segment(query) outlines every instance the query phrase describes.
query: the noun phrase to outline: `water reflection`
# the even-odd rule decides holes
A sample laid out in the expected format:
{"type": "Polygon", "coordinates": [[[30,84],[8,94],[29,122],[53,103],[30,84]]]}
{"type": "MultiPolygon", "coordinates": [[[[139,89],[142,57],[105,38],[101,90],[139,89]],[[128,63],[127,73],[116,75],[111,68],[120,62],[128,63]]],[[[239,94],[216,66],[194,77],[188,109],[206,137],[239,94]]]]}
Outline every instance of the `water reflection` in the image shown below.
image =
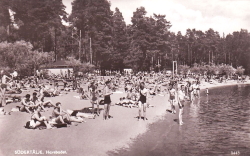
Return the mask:
{"type": "Polygon", "coordinates": [[[188,123],[191,128],[182,135],[186,135],[187,139],[183,145],[185,150],[188,154],[186,155],[197,155],[201,154],[210,155],[230,154],[230,150],[239,150],[241,154],[245,154],[250,153],[250,140],[249,136],[250,130],[249,126],[250,124],[250,107],[249,103],[250,97],[249,95],[250,91],[250,86],[246,86],[242,87],[237,85],[232,87],[220,88],[211,90],[209,96],[202,96],[201,100],[199,100],[195,103],[190,105],[190,110],[189,114],[190,118],[187,117],[186,123],[188,123]]]}
{"type": "Polygon", "coordinates": [[[250,155],[250,90],[250,86],[244,86],[244,87],[236,85],[236,86],[227,87],[212,89],[209,90],[209,94],[207,97],[204,91],[199,99],[195,99],[193,103],[189,102],[185,103],[183,119],[184,125],[180,126],[171,121],[169,124],[169,116],[165,116],[166,120],[162,120],[153,124],[147,133],[146,133],[133,144],[128,151],[122,151],[117,155],[125,155],[123,156],[132,155],[182,155],[189,156],[212,155],[231,155],[231,151],[239,151],[241,155],[250,155]],[[153,150],[148,150],[153,148],[153,150]]]}
{"type": "Polygon", "coordinates": [[[190,106],[190,110],[189,115],[192,117],[198,117],[199,113],[200,103],[200,98],[195,98],[194,101],[191,102],[190,106]]]}
{"type": "Polygon", "coordinates": [[[208,103],[209,97],[208,99],[209,95],[206,95],[206,102],[204,103],[208,103]]]}

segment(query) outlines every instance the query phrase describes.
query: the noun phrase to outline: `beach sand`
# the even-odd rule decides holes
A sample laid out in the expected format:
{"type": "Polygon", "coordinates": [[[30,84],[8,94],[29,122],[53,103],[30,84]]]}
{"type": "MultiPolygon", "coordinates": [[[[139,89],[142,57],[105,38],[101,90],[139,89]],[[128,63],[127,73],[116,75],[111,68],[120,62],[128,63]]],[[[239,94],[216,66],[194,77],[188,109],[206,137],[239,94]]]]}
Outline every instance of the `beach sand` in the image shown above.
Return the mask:
{"type": "MultiPolygon", "coordinates": [[[[0,155],[7,156],[15,155],[16,150],[33,150],[42,151],[45,155],[47,151],[65,151],[68,155],[81,156],[114,155],[121,149],[128,148],[137,136],[146,134],[148,127],[153,125],[157,121],[167,118],[166,129],[162,136],[173,140],[173,145],[178,144],[178,140],[175,140],[175,129],[179,129],[181,127],[174,121],[178,116],[178,112],[174,115],[166,111],[166,109],[170,109],[170,105],[168,101],[168,96],[161,96],[157,95],[153,99],[148,101],[151,105],[155,106],[147,109],[147,117],[149,120],[144,121],[142,120],[138,121],[136,117],[138,116],[138,108],[128,108],[115,105],[111,106],[110,114],[114,117],[108,120],[103,120],[101,111],[100,116],[95,119],[86,119],[87,123],[72,124],[70,127],[47,130],[32,130],[24,128],[25,123],[30,119],[31,115],[23,112],[14,112],[10,115],[0,115],[0,125],[1,123],[0,132],[1,135],[0,140],[0,155]]],[[[65,95],[45,99],[49,99],[55,102],[61,101],[63,109],[69,109],[76,110],[91,106],[89,100],[81,100],[75,97],[79,94],[72,91],[65,95]]],[[[240,84],[235,81],[229,81],[226,83],[219,83],[211,84],[203,82],[201,85],[201,89],[216,87],[240,84]]],[[[125,96],[125,93],[116,93],[111,96],[111,100],[115,102],[119,101],[119,98],[125,96]]],[[[21,103],[11,103],[3,108],[8,112],[13,108],[21,103]]],[[[52,109],[51,107],[48,112],[42,112],[42,115],[48,117],[51,115],[52,109]]],[[[152,135],[148,141],[151,140],[157,142],[152,135]]],[[[154,147],[149,147],[149,151],[154,149],[154,147]]],[[[249,81],[244,83],[249,85],[249,81]]],[[[143,154],[139,151],[138,149],[138,154],[143,154]]],[[[102,104],[100,107],[103,108],[102,104]]],[[[25,95],[26,93],[21,94],[25,95]]]]}

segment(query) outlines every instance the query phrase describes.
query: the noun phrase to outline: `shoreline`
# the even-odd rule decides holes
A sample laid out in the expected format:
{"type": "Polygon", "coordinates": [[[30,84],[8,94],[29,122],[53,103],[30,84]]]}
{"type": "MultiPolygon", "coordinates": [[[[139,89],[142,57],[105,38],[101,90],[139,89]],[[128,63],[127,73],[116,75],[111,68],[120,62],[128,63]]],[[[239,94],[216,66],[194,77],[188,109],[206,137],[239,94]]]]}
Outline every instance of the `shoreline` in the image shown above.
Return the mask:
{"type": "MultiPolygon", "coordinates": [[[[217,88],[219,87],[223,87],[239,85],[250,85],[250,81],[242,82],[238,83],[238,82],[234,80],[229,80],[231,81],[221,83],[217,83],[211,84],[206,82],[202,82],[201,87],[200,85],[201,91],[205,91],[206,88],[211,89],[217,88]]],[[[156,124],[158,124],[158,122],[161,122],[163,125],[162,120],[168,120],[167,123],[170,124],[173,122],[173,117],[170,117],[169,113],[165,113],[167,112],[165,110],[166,108],[169,109],[170,109],[170,105],[168,104],[166,104],[166,107],[164,110],[160,116],[155,116],[157,120],[156,120],[152,122],[147,124],[147,127],[152,126],[156,124]]],[[[129,147],[129,144],[133,143],[133,140],[137,140],[140,136],[142,136],[146,133],[148,132],[148,128],[144,133],[140,133],[135,136],[137,137],[131,138],[130,142],[126,142],[128,143],[122,147],[116,148],[115,148],[112,150],[107,152],[111,153],[111,155],[115,155],[118,154],[118,151],[123,152],[121,151],[125,151],[125,149],[129,147]]],[[[166,128],[167,129],[165,130],[170,132],[172,127],[170,127],[168,128],[170,129],[166,128]]],[[[164,135],[165,137],[167,136],[165,135],[164,135]]]]}
{"type": "Polygon", "coordinates": [[[229,81],[225,83],[226,82],[221,83],[217,83],[217,82],[214,84],[210,84],[206,82],[206,84],[201,85],[201,90],[203,90],[207,88],[209,89],[219,87],[231,86],[236,85],[249,85],[250,84],[250,80],[243,82],[238,83],[236,80],[229,80],[229,81]]]}
{"type": "MultiPolygon", "coordinates": [[[[0,121],[1,124],[0,131],[1,136],[0,141],[0,155],[14,155],[14,150],[41,150],[58,151],[62,150],[67,152],[68,155],[109,155],[110,152],[115,153],[120,149],[129,148],[131,143],[139,136],[145,134],[151,125],[162,119],[167,117],[168,123],[170,125],[176,124],[173,120],[174,117],[179,116],[177,114],[174,116],[169,113],[166,113],[166,109],[171,109],[168,100],[168,96],[160,96],[158,95],[153,98],[155,99],[147,101],[155,107],[147,108],[147,117],[149,120],[145,121],[141,120],[137,122],[138,108],[128,108],[116,105],[111,107],[110,114],[115,117],[106,121],[103,121],[102,116],[102,111],[100,116],[95,119],[87,119],[86,123],[79,124],[76,126],[73,125],[67,128],[62,128],[50,130],[28,130],[23,127],[30,118],[29,114],[21,112],[13,112],[12,115],[0,115],[0,121]]],[[[69,92],[67,95],[50,98],[53,102],[61,101],[64,109],[80,109],[91,106],[89,100],[81,100],[74,97],[79,94],[75,92],[69,92]]],[[[230,81],[226,83],[222,83],[210,84],[206,82],[201,82],[201,90],[203,91],[207,88],[211,89],[211,88],[235,85],[250,84],[249,81],[242,83],[237,83],[237,81],[230,81]]],[[[118,101],[121,96],[127,95],[125,93],[117,94],[119,93],[111,95],[111,100],[114,102],[118,101]]],[[[17,102],[4,107],[7,111],[19,104],[17,102]]],[[[47,117],[51,114],[51,108],[49,111],[41,114],[47,117]]],[[[99,108],[103,108],[102,104],[99,108]]],[[[171,129],[171,126],[166,127],[171,129]]]]}

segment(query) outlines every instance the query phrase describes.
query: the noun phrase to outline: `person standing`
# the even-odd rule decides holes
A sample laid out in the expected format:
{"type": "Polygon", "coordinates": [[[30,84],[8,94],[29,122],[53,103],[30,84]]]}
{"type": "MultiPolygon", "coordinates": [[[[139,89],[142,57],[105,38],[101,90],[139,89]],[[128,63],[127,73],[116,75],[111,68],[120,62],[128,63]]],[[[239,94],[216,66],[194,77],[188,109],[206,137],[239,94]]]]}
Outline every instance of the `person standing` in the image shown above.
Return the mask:
{"type": "Polygon", "coordinates": [[[103,120],[105,120],[111,117],[109,114],[110,110],[111,100],[110,95],[111,95],[113,94],[111,88],[111,80],[110,82],[109,80],[105,82],[105,86],[103,90],[104,100],[104,107],[103,120]]]}
{"type": "Polygon", "coordinates": [[[138,103],[139,112],[138,121],[141,119],[141,112],[143,108],[143,118],[144,120],[148,120],[146,117],[146,110],[147,104],[146,102],[148,93],[148,89],[145,88],[145,84],[146,83],[142,82],[140,84],[140,92],[139,90],[140,94],[140,97],[138,103]]]}
{"type": "Polygon", "coordinates": [[[188,96],[190,101],[193,102],[193,90],[194,92],[193,83],[194,85],[193,81],[192,83],[188,81],[187,90],[188,88],[188,96]]]}
{"type": "Polygon", "coordinates": [[[11,78],[5,75],[7,74],[3,71],[2,73],[3,75],[1,81],[0,92],[1,90],[0,95],[0,103],[2,107],[6,105],[6,94],[5,96],[7,87],[7,81],[10,80],[11,80],[11,78]]]}
{"type": "Polygon", "coordinates": [[[171,107],[171,111],[174,115],[176,113],[174,104],[176,97],[175,99],[176,95],[176,91],[173,85],[171,84],[168,86],[170,87],[169,90],[169,96],[170,94],[169,99],[171,107]]]}
{"type": "Polygon", "coordinates": [[[2,79],[2,84],[7,84],[7,81],[12,79],[5,74],[3,74],[2,79]]]}
{"type": "Polygon", "coordinates": [[[181,85],[181,87],[179,91],[178,89],[177,95],[177,99],[179,107],[179,124],[182,125],[183,125],[183,118],[182,120],[183,115],[183,111],[185,99],[185,89],[184,85],[181,85]]]}
{"type": "Polygon", "coordinates": [[[90,94],[90,98],[92,106],[92,112],[94,115],[95,111],[94,104],[97,104],[97,112],[96,112],[99,117],[100,112],[99,111],[99,95],[97,89],[97,84],[96,86],[95,82],[92,82],[89,89],[90,94]]]}
{"type": "Polygon", "coordinates": [[[0,89],[0,107],[4,107],[6,104],[6,98],[5,96],[6,92],[5,94],[7,86],[6,84],[1,84],[0,89]]]}

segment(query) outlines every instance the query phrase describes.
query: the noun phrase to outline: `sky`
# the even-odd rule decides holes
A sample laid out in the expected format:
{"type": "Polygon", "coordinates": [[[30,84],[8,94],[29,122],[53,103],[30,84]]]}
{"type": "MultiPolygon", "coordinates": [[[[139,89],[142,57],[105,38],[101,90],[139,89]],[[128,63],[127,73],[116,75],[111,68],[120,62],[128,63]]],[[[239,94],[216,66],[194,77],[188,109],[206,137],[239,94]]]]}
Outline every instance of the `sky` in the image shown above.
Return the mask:
{"type": "MultiPolygon", "coordinates": [[[[235,31],[240,31],[241,29],[245,29],[250,30],[250,0],[109,0],[111,3],[111,9],[113,12],[117,6],[122,13],[126,24],[131,24],[131,18],[136,10],[136,8],[143,6],[147,12],[147,17],[151,16],[155,13],[156,14],[166,15],[166,20],[170,22],[172,26],[169,30],[176,33],[179,31],[184,35],[189,27],[191,29],[201,30],[204,32],[211,28],[219,32],[221,36],[224,34],[226,35],[235,31]]],[[[66,7],[66,11],[69,15],[71,12],[71,2],[74,0],[63,0],[63,2],[66,7]]]]}

